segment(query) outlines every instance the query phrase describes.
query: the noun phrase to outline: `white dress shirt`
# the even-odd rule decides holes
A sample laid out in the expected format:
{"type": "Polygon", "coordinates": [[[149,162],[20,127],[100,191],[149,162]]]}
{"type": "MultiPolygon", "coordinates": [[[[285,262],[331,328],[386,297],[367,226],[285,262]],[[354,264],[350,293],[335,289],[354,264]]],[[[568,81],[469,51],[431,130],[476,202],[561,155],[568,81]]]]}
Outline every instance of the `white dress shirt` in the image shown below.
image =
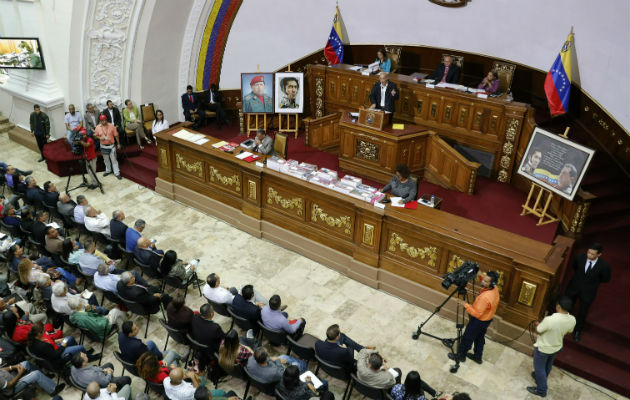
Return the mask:
{"type": "Polygon", "coordinates": [[[84,222],[85,226],[88,231],[99,232],[109,236],[111,234],[110,227],[110,221],[106,215],[102,212],[94,217],[90,217],[86,216],[84,218],[84,222]]]}
{"type": "Polygon", "coordinates": [[[116,392],[112,393],[111,393],[106,389],[108,388],[101,388],[100,390],[100,394],[97,398],[93,399],[86,393],[84,394],[83,399],[84,400],[125,400],[125,398],[123,397],[119,397],[116,392]]]}
{"type": "Polygon", "coordinates": [[[381,108],[384,108],[385,106],[385,99],[386,95],[387,85],[385,86],[381,85],[381,100],[380,104],[381,108]]]}
{"type": "Polygon", "coordinates": [[[84,210],[84,206],[80,205],[76,205],[74,209],[74,218],[77,223],[79,223],[83,224],[84,222],[85,215],[84,210]]]}
{"type": "Polygon", "coordinates": [[[104,276],[97,273],[94,276],[94,283],[96,287],[104,291],[108,291],[117,294],[117,282],[121,279],[120,275],[116,275],[110,273],[104,276]]]}
{"type": "Polygon", "coordinates": [[[588,273],[589,269],[590,269],[594,267],[596,264],[598,260],[598,258],[594,259],[596,260],[591,260],[587,258],[585,266],[585,273],[588,273]],[[590,264],[590,268],[589,267],[590,264]]]}
{"type": "Polygon", "coordinates": [[[157,132],[165,130],[169,128],[169,124],[167,120],[162,120],[164,121],[159,122],[156,120],[154,120],[152,126],[152,133],[157,133],[157,132]]]}
{"type": "Polygon", "coordinates": [[[51,303],[53,310],[58,313],[66,315],[70,315],[73,311],[68,304],[68,299],[71,297],[78,296],[85,306],[89,305],[88,301],[84,299],[78,294],[74,295],[72,294],[66,293],[66,296],[62,297],[58,297],[53,294],[51,297],[51,303]]]}
{"type": "Polygon", "coordinates": [[[208,299],[217,303],[224,304],[232,304],[234,296],[230,291],[222,287],[211,288],[207,283],[203,289],[203,295],[208,299]]]}
{"type": "Polygon", "coordinates": [[[164,378],[163,384],[165,392],[169,399],[174,400],[190,400],[194,398],[195,389],[193,385],[189,382],[183,381],[178,385],[172,385],[170,377],[164,378]]]}

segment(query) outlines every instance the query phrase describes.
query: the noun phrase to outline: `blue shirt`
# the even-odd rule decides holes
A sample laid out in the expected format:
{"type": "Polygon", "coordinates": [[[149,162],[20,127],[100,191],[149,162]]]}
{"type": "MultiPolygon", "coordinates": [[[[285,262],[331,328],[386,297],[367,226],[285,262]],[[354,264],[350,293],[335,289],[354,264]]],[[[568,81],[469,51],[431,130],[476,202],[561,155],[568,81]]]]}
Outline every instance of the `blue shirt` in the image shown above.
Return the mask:
{"type": "Polygon", "coordinates": [[[264,325],[268,328],[274,330],[283,330],[288,333],[295,333],[298,329],[302,323],[301,319],[291,325],[288,320],[280,310],[272,310],[267,304],[261,311],[261,318],[264,325]]]}
{"type": "Polygon", "coordinates": [[[141,237],[141,233],[136,230],[133,228],[129,227],[126,231],[125,236],[125,245],[127,251],[132,252],[134,251],[137,245],[137,240],[141,237]]]}
{"type": "Polygon", "coordinates": [[[384,62],[380,62],[379,60],[379,66],[383,72],[387,72],[389,73],[391,69],[391,62],[390,58],[387,58],[384,62]]]}

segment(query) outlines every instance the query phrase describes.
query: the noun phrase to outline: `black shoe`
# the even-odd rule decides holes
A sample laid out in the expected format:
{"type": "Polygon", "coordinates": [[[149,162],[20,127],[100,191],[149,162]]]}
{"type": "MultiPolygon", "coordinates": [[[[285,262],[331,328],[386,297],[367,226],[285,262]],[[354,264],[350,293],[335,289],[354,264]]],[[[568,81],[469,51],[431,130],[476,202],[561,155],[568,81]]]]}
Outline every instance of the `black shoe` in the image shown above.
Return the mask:
{"type": "Polygon", "coordinates": [[[42,162],[46,160],[44,159],[46,158],[42,157],[38,160],[38,162],[42,162]]]}
{"type": "Polygon", "coordinates": [[[473,353],[468,353],[467,352],[466,357],[472,360],[478,364],[482,364],[482,362],[483,362],[481,358],[476,358],[473,353]]]}
{"type": "Polygon", "coordinates": [[[287,305],[282,305],[281,307],[281,311],[287,310],[285,309],[289,306],[287,305]]]}
{"type": "Polygon", "coordinates": [[[105,177],[113,173],[111,172],[106,172],[102,175],[105,177]]]}
{"type": "Polygon", "coordinates": [[[85,353],[88,355],[92,355],[94,353],[94,349],[92,348],[91,347],[88,351],[87,349],[85,353]]]}
{"type": "Polygon", "coordinates": [[[53,397],[60,393],[60,392],[64,390],[66,385],[63,383],[58,385],[57,385],[53,393],[51,393],[52,398],[53,397]]]}
{"type": "Polygon", "coordinates": [[[122,176],[120,175],[116,175],[116,177],[118,180],[122,180],[122,176]]]}
{"type": "MultiPolygon", "coordinates": [[[[448,353],[448,358],[454,361],[457,361],[457,356],[453,353],[448,353]]],[[[466,361],[466,357],[459,357],[459,361],[461,362],[465,362],[466,361]]]]}
{"type": "Polygon", "coordinates": [[[531,377],[535,380],[533,381],[536,381],[536,375],[534,371],[532,371],[531,373],[531,377]]]}
{"type": "Polygon", "coordinates": [[[89,186],[88,184],[88,189],[94,189],[98,187],[96,184],[90,184],[89,186]]]}
{"type": "Polygon", "coordinates": [[[581,331],[574,331],[573,336],[574,341],[579,342],[581,339],[581,331]]]}
{"type": "Polygon", "coordinates": [[[101,356],[102,353],[98,353],[96,354],[88,355],[88,362],[90,362],[98,360],[101,356]]]}
{"type": "Polygon", "coordinates": [[[22,175],[25,176],[31,175],[33,171],[31,170],[27,170],[29,171],[22,171],[22,175]]]}
{"type": "Polygon", "coordinates": [[[529,393],[530,391],[530,393],[540,397],[546,397],[546,394],[539,393],[536,387],[531,386],[526,388],[529,393]]]}

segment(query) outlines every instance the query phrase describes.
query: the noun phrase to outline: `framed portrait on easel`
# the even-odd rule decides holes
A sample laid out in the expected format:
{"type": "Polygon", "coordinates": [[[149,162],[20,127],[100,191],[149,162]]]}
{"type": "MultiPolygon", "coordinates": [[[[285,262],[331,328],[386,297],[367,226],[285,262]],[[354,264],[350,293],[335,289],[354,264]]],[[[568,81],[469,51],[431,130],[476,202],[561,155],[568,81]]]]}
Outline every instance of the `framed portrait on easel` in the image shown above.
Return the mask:
{"type": "Polygon", "coordinates": [[[273,83],[274,73],[267,73],[258,72],[254,73],[241,73],[241,89],[243,113],[247,114],[252,113],[258,114],[273,113],[274,98],[273,83]]]}
{"type": "Polygon", "coordinates": [[[296,114],[303,113],[304,103],[304,74],[297,72],[279,72],[275,74],[275,91],[276,95],[275,104],[275,112],[281,114],[296,114]]]}

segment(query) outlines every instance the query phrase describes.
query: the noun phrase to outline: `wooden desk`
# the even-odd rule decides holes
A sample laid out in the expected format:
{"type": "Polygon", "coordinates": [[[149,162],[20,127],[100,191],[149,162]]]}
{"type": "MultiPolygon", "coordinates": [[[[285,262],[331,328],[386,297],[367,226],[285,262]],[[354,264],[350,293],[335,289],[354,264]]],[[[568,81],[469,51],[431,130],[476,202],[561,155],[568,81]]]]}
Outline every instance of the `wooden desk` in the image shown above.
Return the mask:
{"type": "MultiPolygon", "coordinates": [[[[156,181],[156,192],[214,215],[258,237],[264,237],[325,264],[361,282],[386,291],[430,309],[441,302],[448,293],[441,288],[442,275],[458,267],[465,260],[478,261],[483,271],[492,269],[500,272],[501,304],[490,334],[499,337],[516,336],[529,321],[541,317],[551,293],[557,288],[557,277],[572,244],[570,239],[559,236],[555,245],[550,245],[423,206],[415,210],[391,208],[379,209],[370,204],[317,185],[237,159],[232,155],[211,147],[217,138],[203,145],[197,145],[172,136],[171,132],[158,132],[158,177],[156,181]]],[[[444,315],[453,316],[455,307],[451,303],[444,308],[444,315]]],[[[532,344],[515,344],[528,351],[532,344]]]]}
{"type": "MultiPolygon", "coordinates": [[[[390,80],[397,84],[400,93],[396,105],[394,118],[426,127],[443,137],[469,147],[487,152],[495,156],[491,168],[493,177],[502,182],[509,182],[513,171],[515,149],[518,147],[525,117],[530,109],[527,104],[496,98],[481,99],[474,95],[450,89],[427,89],[425,85],[419,84],[410,76],[398,74],[390,74],[390,80]]],[[[321,65],[309,65],[307,72],[307,78],[312,114],[311,118],[320,118],[332,113],[343,111],[355,111],[362,106],[370,106],[369,95],[372,87],[378,80],[377,76],[364,76],[358,72],[350,70],[348,65],[341,64],[329,67],[321,65]]],[[[334,147],[334,141],[329,140],[324,143],[325,147],[334,147]]]]}

